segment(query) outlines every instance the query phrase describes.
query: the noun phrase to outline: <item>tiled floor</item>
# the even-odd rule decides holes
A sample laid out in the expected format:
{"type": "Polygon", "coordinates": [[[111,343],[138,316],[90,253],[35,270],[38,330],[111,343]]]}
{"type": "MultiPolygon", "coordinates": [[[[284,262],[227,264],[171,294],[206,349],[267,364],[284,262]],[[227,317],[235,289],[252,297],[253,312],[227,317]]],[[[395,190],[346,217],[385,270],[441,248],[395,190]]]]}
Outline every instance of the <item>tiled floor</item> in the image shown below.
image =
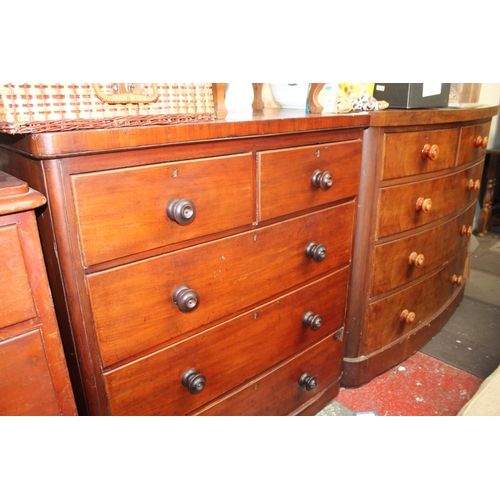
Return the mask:
{"type": "Polygon", "coordinates": [[[471,272],[467,282],[463,301],[443,330],[420,351],[399,365],[360,387],[352,389],[342,389],[335,400],[321,411],[317,416],[347,416],[360,412],[382,416],[439,415],[456,415],[460,409],[473,395],[483,380],[500,365],[500,233],[497,228],[493,228],[486,236],[472,240],[471,272]]]}

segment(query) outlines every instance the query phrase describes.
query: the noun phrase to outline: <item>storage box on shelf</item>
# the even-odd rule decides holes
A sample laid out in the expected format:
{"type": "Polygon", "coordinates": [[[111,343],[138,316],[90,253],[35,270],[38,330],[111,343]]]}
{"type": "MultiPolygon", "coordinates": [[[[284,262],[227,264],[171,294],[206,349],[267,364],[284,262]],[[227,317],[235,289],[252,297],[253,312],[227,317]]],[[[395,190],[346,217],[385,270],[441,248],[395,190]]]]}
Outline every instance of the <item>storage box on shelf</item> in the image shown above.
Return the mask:
{"type": "Polygon", "coordinates": [[[483,167],[491,118],[497,114],[498,107],[478,106],[464,109],[416,110],[374,112],[364,138],[363,161],[353,263],[353,275],[348,308],[346,349],[342,384],[346,386],[359,385],[397,364],[418,350],[442,328],[462,300],[465,283],[464,269],[483,167]]]}
{"type": "Polygon", "coordinates": [[[29,181],[46,195],[49,208],[38,218],[57,309],[80,413],[122,415],[253,414],[265,415],[314,414],[337,395],[340,386],[346,306],[361,162],[362,138],[369,115],[313,116],[294,110],[255,112],[245,119],[231,117],[210,123],[59,132],[14,137],[1,135],[0,168],[29,181]]]}
{"type": "Polygon", "coordinates": [[[45,204],[45,197],[32,189],[24,182],[0,170],[0,372],[0,415],[19,416],[76,415],[76,408],[46,274],[35,217],[34,210],[45,204]]]}

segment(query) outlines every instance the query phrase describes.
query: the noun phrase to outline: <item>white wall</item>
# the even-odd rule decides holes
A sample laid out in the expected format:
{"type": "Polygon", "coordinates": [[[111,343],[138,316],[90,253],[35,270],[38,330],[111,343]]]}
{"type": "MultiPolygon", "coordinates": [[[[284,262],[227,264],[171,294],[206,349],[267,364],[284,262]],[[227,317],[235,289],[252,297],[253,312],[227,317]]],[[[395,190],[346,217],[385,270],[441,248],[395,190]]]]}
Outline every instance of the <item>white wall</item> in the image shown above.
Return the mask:
{"type": "MultiPolygon", "coordinates": [[[[482,83],[479,100],[479,104],[500,105],[500,83],[482,83]]],[[[498,124],[499,115],[493,118],[489,136],[488,147],[491,148],[500,148],[500,128],[498,124]]]]}

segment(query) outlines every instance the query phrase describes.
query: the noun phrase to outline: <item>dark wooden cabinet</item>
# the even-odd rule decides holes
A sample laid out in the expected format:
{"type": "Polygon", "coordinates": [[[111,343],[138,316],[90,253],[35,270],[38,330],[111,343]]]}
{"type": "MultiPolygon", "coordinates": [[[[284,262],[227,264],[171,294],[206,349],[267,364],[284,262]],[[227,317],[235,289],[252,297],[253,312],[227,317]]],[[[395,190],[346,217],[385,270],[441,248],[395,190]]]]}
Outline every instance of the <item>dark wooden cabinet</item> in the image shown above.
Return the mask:
{"type": "Polygon", "coordinates": [[[314,414],[338,394],[341,378],[346,308],[360,172],[363,131],[369,120],[368,114],[314,116],[300,112],[263,110],[245,118],[229,118],[211,123],[49,133],[1,138],[0,167],[29,182],[47,196],[48,207],[39,220],[52,287],[80,412],[96,415],[186,415],[190,414],[251,415],[314,414]]]}
{"type": "Polygon", "coordinates": [[[0,404],[0,415],[21,416],[76,415],[76,408],[46,274],[34,211],[45,204],[45,197],[32,189],[24,182],[0,170],[0,404]]]}
{"type": "MultiPolygon", "coordinates": [[[[491,120],[499,108],[478,106],[465,109],[400,110],[342,115],[312,115],[290,110],[265,110],[206,123],[44,133],[15,136],[0,135],[0,169],[22,179],[45,196],[48,204],[38,219],[49,278],[79,413],[95,415],[264,415],[315,414],[338,394],[340,386],[360,385],[412,355],[442,328],[462,299],[465,284],[464,271],[491,120]]],[[[33,308],[29,294],[12,303],[12,312],[22,320],[33,308]]],[[[25,340],[26,353],[41,348],[25,340]]]]}
{"type": "Polygon", "coordinates": [[[483,167],[491,118],[498,112],[498,107],[476,107],[472,108],[373,112],[364,138],[363,161],[356,230],[352,281],[350,291],[346,332],[346,346],[342,382],[346,387],[359,385],[399,363],[422,347],[444,326],[462,299],[465,284],[464,271],[483,167]]]}

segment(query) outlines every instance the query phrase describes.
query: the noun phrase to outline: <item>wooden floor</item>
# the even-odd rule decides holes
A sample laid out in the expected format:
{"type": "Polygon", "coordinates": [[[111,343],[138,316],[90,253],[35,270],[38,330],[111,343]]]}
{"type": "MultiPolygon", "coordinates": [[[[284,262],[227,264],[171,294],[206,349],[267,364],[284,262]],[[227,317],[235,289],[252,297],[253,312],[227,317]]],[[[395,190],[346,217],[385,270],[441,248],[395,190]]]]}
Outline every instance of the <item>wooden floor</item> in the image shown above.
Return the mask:
{"type": "Polygon", "coordinates": [[[472,248],[470,276],[466,283],[464,299],[448,323],[421,351],[399,365],[360,387],[352,389],[342,389],[335,401],[319,412],[318,416],[346,416],[358,413],[383,416],[428,415],[456,415],[462,406],[472,397],[482,381],[500,365],[500,227],[491,227],[489,234],[471,241],[472,248]]]}

